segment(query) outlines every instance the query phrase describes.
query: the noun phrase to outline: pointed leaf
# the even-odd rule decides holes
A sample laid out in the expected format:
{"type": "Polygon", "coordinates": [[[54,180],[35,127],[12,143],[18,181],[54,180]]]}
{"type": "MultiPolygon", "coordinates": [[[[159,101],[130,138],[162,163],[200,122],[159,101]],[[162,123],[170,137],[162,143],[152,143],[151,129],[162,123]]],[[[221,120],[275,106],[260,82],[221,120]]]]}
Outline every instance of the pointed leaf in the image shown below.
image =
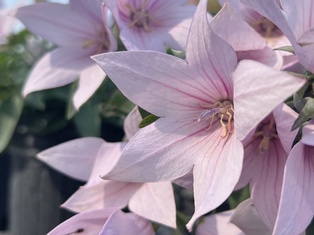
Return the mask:
{"type": "Polygon", "coordinates": [[[142,128],[151,124],[160,118],[152,114],[151,114],[147,116],[140,122],[139,127],[140,128],[142,128]]]}
{"type": "Polygon", "coordinates": [[[9,142],[13,134],[23,108],[23,100],[19,95],[15,95],[4,101],[0,106],[0,153],[5,149],[9,142]]]}
{"type": "Polygon", "coordinates": [[[292,131],[298,128],[308,120],[314,117],[314,99],[309,97],[305,97],[307,98],[304,98],[305,104],[300,113],[298,117],[295,121],[291,129],[292,131]]]}
{"type": "Polygon", "coordinates": [[[291,54],[295,54],[294,48],[291,46],[282,46],[284,47],[280,47],[273,50],[277,50],[282,51],[293,53],[291,54]]]}
{"type": "Polygon", "coordinates": [[[306,84],[298,91],[293,95],[293,102],[296,109],[300,112],[304,106],[305,104],[305,100],[303,98],[305,93],[308,88],[308,82],[306,82],[306,84]]]}

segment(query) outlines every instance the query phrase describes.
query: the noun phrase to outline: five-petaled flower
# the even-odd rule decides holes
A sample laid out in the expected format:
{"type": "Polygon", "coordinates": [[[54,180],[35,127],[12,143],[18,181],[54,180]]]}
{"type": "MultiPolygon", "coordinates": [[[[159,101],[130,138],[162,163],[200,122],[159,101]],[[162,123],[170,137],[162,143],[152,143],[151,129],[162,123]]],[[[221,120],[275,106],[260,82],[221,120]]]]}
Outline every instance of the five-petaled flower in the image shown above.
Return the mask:
{"type": "Polygon", "coordinates": [[[108,53],[93,57],[109,76],[117,86],[131,101],[160,118],[154,123],[140,130],[130,141],[125,148],[120,159],[113,169],[105,178],[124,181],[144,182],[165,181],[176,179],[188,173],[193,169],[194,185],[195,213],[187,226],[190,230],[194,222],[197,218],[220,205],[231,193],[239,178],[242,169],[243,153],[242,139],[279,104],[296,91],[304,84],[305,80],[300,78],[271,68],[254,61],[241,61],[237,66],[237,59],[236,54],[232,47],[216,35],[211,29],[208,23],[206,7],[208,1],[202,0],[199,4],[192,22],[187,45],[186,60],[158,52],[144,51],[108,53]],[[265,97],[265,90],[270,94],[265,97]]]}

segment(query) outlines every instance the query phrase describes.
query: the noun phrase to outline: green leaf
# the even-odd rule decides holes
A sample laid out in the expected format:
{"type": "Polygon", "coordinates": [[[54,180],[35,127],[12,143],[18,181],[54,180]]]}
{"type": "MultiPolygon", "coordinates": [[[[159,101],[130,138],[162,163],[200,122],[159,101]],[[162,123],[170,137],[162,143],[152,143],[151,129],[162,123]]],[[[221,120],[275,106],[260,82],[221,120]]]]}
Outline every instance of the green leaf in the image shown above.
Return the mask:
{"type": "Polygon", "coordinates": [[[99,110],[99,105],[88,102],[89,103],[87,103],[81,107],[80,111],[74,116],[74,122],[77,129],[80,135],[80,136],[84,137],[89,136],[95,136],[99,137],[101,132],[101,120],[99,110]]]}
{"type": "Polygon", "coordinates": [[[140,122],[139,127],[140,128],[142,128],[151,124],[160,118],[152,114],[150,114],[147,116],[140,122]]]}
{"type": "Polygon", "coordinates": [[[298,128],[308,120],[314,117],[314,99],[309,97],[307,97],[302,100],[306,103],[305,104],[300,113],[298,117],[295,121],[292,127],[292,131],[298,128]]]}
{"type": "Polygon", "coordinates": [[[280,47],[273,50],[277,50],[282,51],[291,52],[289,53],[295,54],[294,48],[291,46],[282,46],[284,47],[280,47]]]}
{"type": "Polygon", "coordinates": [[[15,95],[4,101],[0,106],[0,131],[1,129],[0,136],[0,153],[5,149],[9,142],[13,134],[21,114],[21,112],[23,108],[23,100],[19,95],[15,95]]]}
{"type": "Polygon", "coordinates": [[[118,89],[113,95],[112,99],[110,100],[109,105],[111,110],[114,110],[120,113],[124,113],[126,115],[134,108],[134,104],[127,99],[118,89]]]}
{"type": "Polygon", "coordinates": [[[300,112],[304,106],[305,104],[305,100],[303,98],[306,91],[308,87],[308,81],[300,90],[293,95],[293,103],[296,109],[300,112]]]}
{"type": "Polygon", "coordinates": [[[231,210],[235,208],[243,201],[249,198],[250,196],[250,191],[248,186],[247,186],[242,189],[234,192],[233,192],[229,198],[228,197],[228,202],[231,210]]]}
{"type": "Polygon", "coordinates": [[[143,119],[148,116],[151,115],[149,112],[140,107],[138,107],[139,112],[142,118],[143,119]]]}

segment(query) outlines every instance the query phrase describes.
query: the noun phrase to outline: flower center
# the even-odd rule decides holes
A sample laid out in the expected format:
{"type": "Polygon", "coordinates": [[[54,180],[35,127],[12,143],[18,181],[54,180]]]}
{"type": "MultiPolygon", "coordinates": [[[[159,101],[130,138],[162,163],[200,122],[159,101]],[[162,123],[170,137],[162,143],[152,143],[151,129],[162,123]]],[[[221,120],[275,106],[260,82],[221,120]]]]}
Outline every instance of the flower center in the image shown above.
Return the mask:
{"type": "Polygon", "coordinates": [[[267,151],[269,147],[269,143],[272,139],[277,138],[278,138],[278,135],[276,129],[275,121],[273,117],[271,116],[268,122],[264,123],[261,123],[257,128],[257,130],[254,135],[256,137],[262,137],[262,139],[259,145],[259,151],[263,153],[263,152],[267,151]]]}
{"type": "Polygon", "coordinates": [[[226,101],[216,102],[216,103],[212,105],[204,104],[200,104],[201,107],[206,108],[210,108],[212,109],[207,109],[203,111],[200,115],[198,119],[198,122],[208,120],[210,119],[210,124],[208,128],[206,129],[208,130],[210,129],[213,123],[213,121],[218,119],[222,127],[221,136],[223,138],[227,137],[228,135],[234,132],[233,123],[233,117],[234,113],[233,104],[230,100],[224,100],[226,101]]]}
{"type": "Polygon", "coordinates": [[[150,32],[151,30],[150,26],[149,28],[150,19],[149,15],[149,11],[146,7],[147,3],[147,0],[144,0],[140,8],[135,8],[129,4],[126,4],[126,7],[129,8],[130,12],[130,19],[131,21],[129,25],[130,28],[134,28],[135,27],[144,29],[146,32],[150,32]]]}
{"type": "Polygon", "coordinates": [[[268,19],[264,17],[261,18],[261,19],[254,23],[253,24],[253,29],[254,27],[256,31],[264,37],[267,38],[272,38],[279,37],[283,35],[279,28],[273,23],[268,19]]]}
{"type": "Polygon", "coordinates": [[[99,34],[98,32],[99,37],[97,38],[89,39],[83,42],[83,47],[84,49],[88,49],[94,47],[95,49],[96,54],[103,53],[101,52],[106,52],[109,50],[110,44],[108,35],[105,29],[103,28],[99,34]]]}

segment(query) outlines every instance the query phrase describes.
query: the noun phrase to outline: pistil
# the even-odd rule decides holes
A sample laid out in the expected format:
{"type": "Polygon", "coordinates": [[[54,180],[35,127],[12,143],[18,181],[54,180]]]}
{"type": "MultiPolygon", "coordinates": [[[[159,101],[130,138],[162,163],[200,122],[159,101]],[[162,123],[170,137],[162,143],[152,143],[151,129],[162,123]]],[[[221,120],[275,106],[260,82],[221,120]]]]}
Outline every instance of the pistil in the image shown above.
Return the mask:
{"type": "Polygon", "coordinates": [[[278,137],[275,125],[275,121],[273,117],[271,117],[268,123],[265,123],[259,126],[258,128],[259,130],[255,132],[254,136],[257,137],[262,137],[262,139],[259,145],[259,151],[263,153],[264,152],[268,150],[270,141],[275,138],[279,138],[278,137]]]}
{"type": "Polygon", "coordinates": [[[283,35],[279,28],[272,22],[268,19],[264,17],[261,18],[261,19],[251,24],[255,29],[260,34],[267,39],[275,38],[280,37],[283,35]]]}
{"type": "Polygon", "coordinates": [[[215,104],[211,105],[204,104],[200,104],[201,107],[206,108],[210,108],[212,109],[207,109],[203,111],[200,115],[198,119],[198,122],[203,121],[210,119],[210,123],[208,128],[205,129],[208,130],[211,128],[212,124],[215,119],[219,119],[222,129],[221,133],[221,137],[224,138],[228,136],[229,134],[234,132],[233,125],[233,119],[234,111],[232,102],[228,100],[226,100],[221,102],[216,102],[215,104]]]}
{"type": "Polygon", "coordinates": [[[87,40],[83,42],[83,47],[84,49],[88,49],[92,47],[95,47],[96,54],[103,53],[101,52],[106,52],[108,51],[110,46],[109,39],[107,33],[105,29],[102,29],[100,33],[99,34],[99,38],[95,38],[87,40]]]}
{"type": "Polygon", "coordinates": [[[126,4],[126,7],[129,8],[130,12],[130,19],[131,21],[129,25],[130,28],[137,27],[137,28],[141,28],[145,29],[143,30],[150,33],[151,29],[149,26],[150,20],[149,13],[150,13],[148,9],[147,8],[147,0],[144,0],[142,6],[141,4],[140,8],[135,9],[134,7],[129,4],[126,4]]]}

